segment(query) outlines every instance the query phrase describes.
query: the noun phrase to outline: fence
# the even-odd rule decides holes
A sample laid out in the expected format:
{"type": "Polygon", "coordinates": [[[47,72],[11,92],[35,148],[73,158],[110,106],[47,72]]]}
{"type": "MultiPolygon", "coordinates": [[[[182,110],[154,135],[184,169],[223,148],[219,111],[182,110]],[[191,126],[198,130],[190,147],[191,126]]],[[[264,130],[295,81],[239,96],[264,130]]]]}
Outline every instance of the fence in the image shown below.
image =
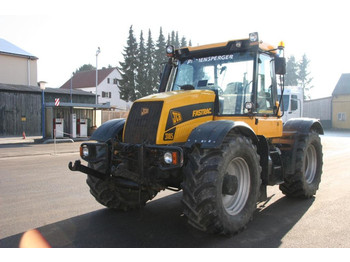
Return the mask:
{"type": "Polygon", "coordinates": [[[127,118],[129,111],[102,111],[101,122],[103,123],[109,120],[119,118],[127,118]]]}

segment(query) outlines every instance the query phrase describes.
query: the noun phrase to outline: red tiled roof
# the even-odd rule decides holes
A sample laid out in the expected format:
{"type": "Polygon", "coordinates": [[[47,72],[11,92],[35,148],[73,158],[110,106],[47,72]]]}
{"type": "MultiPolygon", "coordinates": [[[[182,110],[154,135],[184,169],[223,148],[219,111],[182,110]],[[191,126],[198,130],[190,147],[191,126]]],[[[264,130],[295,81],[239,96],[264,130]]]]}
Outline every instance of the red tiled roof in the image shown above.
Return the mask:
{"type": "MultiPolygon", "coordinates": [[[[73,89],[80,88],[91,87],[95,87],[96,85],[96,70],[92,70],[88,71],[84,71],[76,73],[75,75],[64,84],[59,88],[68,89],[72,88],[71,87],[71,80],[72,78],[72,87],[73,89]]],[[[116,69],[116,68],[106,68],[98,70],[98,84],[100,84],[112,71],[116,69]]]]}

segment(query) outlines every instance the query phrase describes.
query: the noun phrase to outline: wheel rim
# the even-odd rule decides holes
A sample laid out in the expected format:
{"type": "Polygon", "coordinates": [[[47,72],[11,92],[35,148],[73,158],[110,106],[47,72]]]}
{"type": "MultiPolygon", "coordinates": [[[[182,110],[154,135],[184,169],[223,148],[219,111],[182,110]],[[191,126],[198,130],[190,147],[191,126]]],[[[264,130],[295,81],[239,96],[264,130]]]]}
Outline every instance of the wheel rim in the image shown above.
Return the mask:
{"type": "Polygon", "coordinates": [[[311,144],[310,145],[307,149],[305,163],[304,171],[305,173],[305,178],[307,183],[310,184],[312,183],[315,177],[317,166],[317,156],[315,147],[311,144]]]}
{"type": "Polygon", "coordinates": [[[250,190],[250,175],[249,166],[243,158],[237,157],[232,160],[229,164],[226,171],[227,175],[235,176],[237,180],[237,191],[232,195],[228,195],[222,194],[222,199],[223,205],[227,213],[231,215],[235,215],[239,213],[244,207],[248,198],[250,190]]]}

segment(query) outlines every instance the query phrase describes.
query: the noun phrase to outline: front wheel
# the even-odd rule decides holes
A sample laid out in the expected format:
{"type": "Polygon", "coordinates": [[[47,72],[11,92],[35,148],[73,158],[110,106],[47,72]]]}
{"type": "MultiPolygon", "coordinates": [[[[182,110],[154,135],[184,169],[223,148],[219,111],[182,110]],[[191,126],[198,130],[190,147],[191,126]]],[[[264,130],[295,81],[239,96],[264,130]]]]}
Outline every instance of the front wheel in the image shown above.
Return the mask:
{"type": "Polygon", "coordinates": [[[286,195],[292,197],[309,198],[316,194],[320,184],[323,164],[323,158],[322,147],[318,133],[311,132],[306,136],[300,137],[297,143],[296,154],[295,172],[292,174],[286,174],[284,183],[280,185],[280,190],[286,195]]]}
{"type": "MultiPolygon", "coordinates": [[[[145,205],[148,200],[150,200],[156,196],[157,192],[155,191],[138,190],[133,188],[120,187],[117,182],[116,178],[112,177],[107,178],[106,180],[102,180],[88,175],[86,181],[90,189],[90,193],[95,197],[96,201],[105,206],[111,209],[127,211],[135,209],[139,209],[145,205]]],[[[103,167],[97,164],[93,165],[89,164],[90,167],[94,169],[102,172],[104,171],[103,167]]]]}
{"type": "Polygon", "coordinates": [[[183,194],[184,213],[188,220],[189,224],[203,231],[214,233],[233,234],[238,232],[244,228],[251,218],[256,208],[256,204],[258,200],[261,181],[260,176],[261,168],[259,162],[259,157],[254,146],[249,138],[237,134],[233,136],[231,140],[220,149],[204,150],[195,147],[189,157],[184,171],[183,194]]]}

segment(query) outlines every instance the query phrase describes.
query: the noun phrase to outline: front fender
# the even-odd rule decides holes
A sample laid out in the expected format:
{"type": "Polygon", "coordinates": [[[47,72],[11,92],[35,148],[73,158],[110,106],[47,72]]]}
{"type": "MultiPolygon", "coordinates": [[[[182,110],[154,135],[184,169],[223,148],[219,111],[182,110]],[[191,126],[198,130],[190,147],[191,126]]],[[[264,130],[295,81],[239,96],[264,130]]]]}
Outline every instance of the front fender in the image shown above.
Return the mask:
{"type": "Polygon", "coordinates": [[[224,120],[219,120],[217,121],[210,121],[200,125],[193,130],[190,135],[185,145],[186,148],[190,148],[196,144],[200,144],[201,148],[219,148],[222,144],[226,136],[232,131],[237,131],[242,134],[252,139],[253,143],[258,144],[258,139],[256,135],[249,125],[243,122],[238,121],[224,120]]]}
{"type": "Polygon", "coordinates": [[[112,119],[102,124],[92,135],[90,139],[95,140],[101,142],[105,142],[112,138],[115,138],[121,131],[122,133],[125,123],[126,119],[112,119]]]}

